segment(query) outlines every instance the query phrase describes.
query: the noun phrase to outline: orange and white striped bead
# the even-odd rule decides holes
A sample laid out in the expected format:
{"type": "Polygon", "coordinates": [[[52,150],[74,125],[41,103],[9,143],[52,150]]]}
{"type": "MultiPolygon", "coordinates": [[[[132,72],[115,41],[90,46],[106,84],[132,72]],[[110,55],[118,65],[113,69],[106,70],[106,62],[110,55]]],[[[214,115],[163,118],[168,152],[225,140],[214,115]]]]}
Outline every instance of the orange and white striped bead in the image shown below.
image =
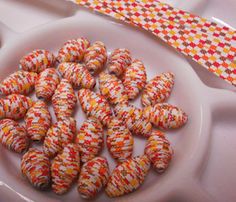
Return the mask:
{"type": "Polygon", "coordinates": [[[67,79],[62,79],[60,83],[57,87],[53,96],[52,97],[52,104],[55,114],[58,120],[59,119],[65,117],[71,117],[73,112],[73,110],[76,104],[77,100],[73,89],[72,86],[67,79]]]}
{"type": "Polygon", "coordinates": [[[178,128],[182,126],[187,122],[188,118],[187,114],[181,109],[176,106],[166,103],[158,103],[153,106],[149,106],[143,109],[144,113],[144,114],[149,120],[149,121],[157,127],[161,129],[173,129],[178,128]]]}
{"type": "Polygon", "coordinates": [[[27,133],[31,140],[36,141],[42,141],[44,138],[51,124],[51,116],[47,106],[45,102],[40,100],[36,102],[35,102],[33,106],[30,108],[26,114],[25,119],[27,133]]]}
{"type": "Polygon", "coordinates": [[[107,101],[103,96],[88,89],[80,89],[78,93],[78,98],[81,105],[82,109],[86,114],[88,117],[91,116],[96,118],[105,126],[109,123],[112,117],[112,112],[110,107],[107,101]]]}
{"type": "Polygon", "coordinates": [[[81,38],[69,40],[66,42],[64,44],[58,52],[57,60],[59,63],[66,62],[81,62],[83,59],[86,49],[90,46],[90,42],[85,38],[81,37],[81,38]]]}
{"type": "Polygon", "coordinates": [[[170,72],[166,72],[159,75],[158,75],[149,81],[146,85],[142,94],[142,96],[141,101],[143,106],[147,106],[156,104],[157,103],[161,103],[166,101],[169,97],[171,93],[172,89],[174,85],[174,74],[170,72]]]}
{"type": "Polygon", "coordinates": [[[94,197],[100,192],[102,188],[106,186],[109,176],[109,168],[108,163],[106,158],[102,157],[95,157],[95,158],[91,160],[84,164],[81,170],[80,176],[79,177],[77,189],[81,196],[81,197],[86,199],[90,199],[94,197]]]}
{"type": "Polygon", "coordinates": [[[144,181],[146,176],[147,175],[150,168],[150,162],[146,155],[135,157],[134,157],[125,161],[121,164],[118,165],[113,171],[108,181],[107,186],[105,190],[107,195],[110,197],[116,197],[124,195],[132,192],[139,188],[144,181]]]}
{"type": "Polygon", "coordinates": [[[119,103],[128,103],[128,97],[126,93],[122,82],[114,75],[109,74],[104,72],[103,72],[99,74],[99,88],[101,93],[111,104],[115,105],[119,103]]]}
{"type": "Polygon", "coordinates": [[[52,68],[48,68],[39,74],[39,75],[38,79],[35,84],[36,95],[39,99],[43,99],[47,100],[51,98],[54,93],[55,89],[56,90],[58,83],[59,85],[60,79],[59,74],[58,74],[56,69],[52,68]]]}
{"type": "Polygon", "coordinates": [[[22,173],[35,188],[42,190],[44,190],[49,187],[50,183],[51,176],[50,175],[50,162],[48,157],[41,151],[35,148],[30,148],[29,151],[24,154],[21,161],[21,171],[22,173]]]}
{"type": "Polygon", "coordinates": [[[107,53],[106,48],[104,43],[99,41],[97,41],[91,45],[86,51],[84,57],[84,61],[86,68],[92,73],[90,74],[94,74],[101,70],[105,64],[107,60],[107,53]]]}
{"type": "Polygon", "coordinates": [[[119,162],[122,162],[131,157],[133,152],[133,146],[134,142],[133,137],[131,133],[127,127],[121,120],[117,118],[113,118],[109,124],[108,123],[107,135],[106,144],[107,142],[107,147],[109,151],[113,158],[119,162]]]}
{"type": "Polygon", "coordinates": [[[79,151],[78,146],[72,143],[66,146],[60,154],[58,154],[52,162],[51,168],[52,182],[52,189],[55,193],[60,195],[66,193],[70,188],[72,184],[76,179],[80,171],[80,162],[79,151]]]}
{"type": "Polygon", "coordinates": [[[74,88],[83,88],[92,89],[94,88],[96,84],[96,80],[94,78],[90,73],[84,66],[84,65],[77,63],[78,64],[74,63],[66,62],[65,63],[61,63],[58,67],[58,70],[62,77],[66,79],[72,84],[74,88]]]}
{"type": "Polygon", "coordinates": [[[29,140],[27,136],[27,133],[24,127],[20,126],[18,123],[13,120],[9,119],[4,119],[0,120],[0,143],[8,149],[17,153],[22,153],[28,149],[29,144],[29,140]]]}
{"type": "Polygon", "coordinates": [[[74,118],[70,117],[66,117],[66,118],[61,119],[51,126],[46,135],[43,145],[43,149],[46,155],[50,157],[50,158],[54,157],[57,153],[61,152],[66,145],[72,142],[73,142],[75,133],[76,131],[76,121],[74,118]]]}
{"type": "Polygon", "coordinates": [[[82,163],[84,163],[92,159],[96,156],[98,155],[102,148],[103,144],[103,128],[101,124],[96,118],[90,117],[85,121],[84,121],[78,133],[75,141],[79,148],[81,160],[82,163]]]}
{"type": "Polygon", "coordinates": [[[23,95],[17,94],[10,94],[12,95],[8,95],[5,99],[0,99],[0,118],[8,118],[16,120],[20,119],[24,117],[28,109],[33,105],[33,101],[30,98],[23,95]]]}
{"type": "Polygon", "coordinates": [[[147,137],[149,136],[152,129],[152,126],[148,119],[143,115],[143,111],[133,105],[129,104],[120,104],[122,105],[117,105],[114,110],[115,113],[118,118],[122,119],[124,123],[126,123],[127,126],[130,131],[131,132],[135,134],[140,136],[147,137]]]}
{"type": "Polygon", "coordinates": [[[122,78],[123,83],[125,88],[126,94],[127,94],[129,99],[131,100],[135,99],[144,87],[146,84],[147,75],[146,74],[146,70],[144,65],[142,62],[142,61],[135,59],[131,64],[126,70],[122,78]]]}
{"type": "Polygon", "coordinates": [[[145,153],[152,163],[155,169],[158,173],[161,173],[165,171],[168,167],[174,153],[169,141],[168,140],[163,132],[159,131],[153,131],[147,141],[145,148],[145,153]]]}
{"type": "Polygon", "coordinates": [[[0,94],[4,95],[17,94],[22,94],[26,95],[32,92],[34,88],[35,81],[37,80],[37,74],[33,72],[21,71],[16,71],[3,80],[0,84],[0,94]]]}
{"type": "Polygon", "coordinates": [[[108,69],[109,73],[116,75],[118,77],[122,75],[127,67],[130,65],[132,60],[131,55],[129,50],[124,48],[117,48],[119,49],[115,49],[111,54],[109,58],[108,65],[108,69]]]}
{"type": "Polygon", "coordinates": [[[54,55],[50,52],[46,50],[40,49],[36,49],[38,50],[35,50],[26,55],[20,60],[19,69],[27,71],[32,72],[40,73],[41,72],[47,68],[53,67],[55,63],[55,59],[54,55]]]}

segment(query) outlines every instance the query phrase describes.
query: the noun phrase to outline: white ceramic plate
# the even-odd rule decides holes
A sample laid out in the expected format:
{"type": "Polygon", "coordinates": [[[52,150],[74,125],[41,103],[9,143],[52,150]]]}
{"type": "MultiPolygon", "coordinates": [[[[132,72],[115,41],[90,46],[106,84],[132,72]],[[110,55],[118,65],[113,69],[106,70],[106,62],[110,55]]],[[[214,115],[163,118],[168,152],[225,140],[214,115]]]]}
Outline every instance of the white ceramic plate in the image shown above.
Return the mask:
{"type": "MultiPolygon", "coordinates": [[[[75,16],[58,21],[20,35],[10,34],[9,30],[3,28],[2,31],[4,31],[2,43],[7,42],[3,46],[0,53],[0,65],[1,69],[0,80],[17,69],[19,59],[24,55],[30,51],[37,48],[44,48],[56,52],[61,45],[68,39],[84,36],[93,41],[100,40],[105,43],[109,51],[119,47],[124,47],[131,50],[133,57],[141,59],[146,66],[148,77],[149,79],[159,73],[166,71],[173,71],[176,76],[176,81],[174,89],[169,102],[177,105],[184,109],[189,115],[189,123],[181,129],[167,132],[168,137],[173,145],[175,152],[174,158],[168,170],[163,175],[159,175],[152,171],[149,174],[145,182],[137,192],[115,199],[117,201],[197,201],[213,201],[212,197],[202,189],[199,180],[204,163],[207,157],[211,124],[211,116],[215,109],[223,106],[232,107],[235,105],[236,97],[232,92],[211,89],[203,85],[185,59],[170,48],[166,47],[163,43],[148,34],[110,20],[81,10],[75,16]]],[[[46,201],[50,202],[63,201],[78,201],[82,200],[78,194],[75,186],[68,194],[61,196],[57,196],[51,192],[42,192],[34,189],[30,185],[21,175],[20,170],[20,160],[21,156],[0,147],[1,154],[0,177],[1,184],[0,195],[0,201],[46,201]]],[[[135,138],[135,150],[134,155],[142,154],[145,143],[145,139],[135,138]]],[[[77,127],[81,125],[84,118],[80,109],[76,111],[77,127]]],[[[105,148],[101,155],[105,156],[109,159],[110,169],[114,168],[115,165],[105,148]]],[[[103,192],[94,201],[112,201],[103,192]]],[[[139,105],[138,101],[134,104],[139,105]]]]}

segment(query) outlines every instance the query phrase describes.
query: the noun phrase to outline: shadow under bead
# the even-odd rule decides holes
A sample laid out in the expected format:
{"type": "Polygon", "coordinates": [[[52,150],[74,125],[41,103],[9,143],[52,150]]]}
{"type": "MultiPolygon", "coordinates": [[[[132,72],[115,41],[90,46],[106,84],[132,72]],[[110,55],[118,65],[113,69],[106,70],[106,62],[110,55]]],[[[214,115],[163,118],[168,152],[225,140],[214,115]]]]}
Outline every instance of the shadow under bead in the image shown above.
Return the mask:
{"type": "Polygon", "coordinates": [[[52,97],[52,103],[55,114],[57,119],[59,119],[65,117],[71,117],[77,101],[77,99],[76,97],[73,89],[72,86],[67,79],[62,79],[60,83],[57,87],[53,96],[52,97]]]}
{"type": "Polygon", "coordinates": [[[132,156],[133,150],[133,146],[134,142],[133,137],[131,133],[127,127],[125,123],[123,123],[120,119],[116,118],[113,118],[109,124],[108,123],[107,136],[106,143],[107,141],[107,147],[110,153],[115,160],[117,160],[117,162],[122,162],[126,160],[132,156]]]}
{"type": "Polygon", "coordinates": [[[59,74],[58,74],[56,69],[54,68],[48,68],[46,69],[40,73],[37,80],[35,84],[35,89],[37,98],[47,100],[51,98],[54,93],[55,89],[56,90],[58,83],[59,85],[60,79],[59,74]]]}
{"type": "Polygon", "coordinates": [[[76,179],[80,171],[80,164],[79,149],[76,145],[71,143],[66,146],[61,153],[56,156],[52,162],[51,168],[52,182],[52,191],[59,195],[66,193],[70,188],[72,184],[76,179]]]}
{"type": "Polygon", "coordinates": [[[73,88],[81,88],[92,89],[94,88],[96,84],[96,80],[95,79],[85,67],[84,65],[77,63],[65,62],[60,64],[59,63],[58,70],[62,77],[66,79],[72,84],[73,88]]]}
{"type": "Polygon", "coordinates": [[[51,180],[50,171],[50,162],[48,157],[41,151],[35,148],[30,148],[29,151],[24,154],[21,161],[21,171],[22,173],[35,188],[42,190],[44,190],[48,188],[50,184],[50,178],[51,180]]]}
{"type": "Polygon", "coordinates": [[[114,109],[115,115],[119,118],[123,120],[123,121],[127,126],[131,133],[144,137],[149,137],[150,133],[152,129],[152,125],[149,121],[144,115],[142,110],[138,108],[133,105],[129,104],[117,104],[114,109]]]}
{"type": "Polygon", "coordinates": [[[142,94],[141,101],[143,106],[147,106],[156,104],[157,103],[165,102],[169,97],[171,93],[172,89],[174,85],[174,74],[170,72],[166,72],[159,75],[158,75],[149,81],[146,85],[142,94]]]}
{"type": "Polygon", "coordinates": [[[39,73],[43,71],[47,68],[53,67],[56,61],[54,55],[50,52],[46,50],[40,49],[38,49],[31,52],[26,55],[20,60],[19,69],[31,72],[39,73]]]}
{"type": "Polygon", "coordinates": [[[143,156],[134,157],[125,161],[117,166],[113,171],[108,181],[107,186],[105,190],[107,195],[110,197],[116,197],[124,195],[132,192],[139,188],[144,181],[146,176],[147,175],[150,168],[150,162],[146,155],[141,155],[143,156]]]}
{"type": "Polygon", "coordinates": [[[145,153],[152,163],[155,169],[158,173],[162,173],[167,169],[172,158],[173,153],[174,153],[172,148],[171,147],[170,143],[163,132],[159,131],[153,131],[148,139],[146,143],[145,149],[145,153]]]}
{"type": "Polygon", "coordinates": [[[103,128],[99,120],[93,117],[89,117],[86,121],[84,121],[80,129],[79,130],[75,141],[79,148],[81,158],[81,162],[84,163],[92,159],[96,156],[98,155],[102,148],[103,144],[103,128]]]}
{"type": "Polygon", "coordinates": [[[146,71],[144,64],[140,60],[136,59],[135,59],[127,69],[126,69],[122,78],[122,80],[126,93],[127,94],[129,99],[131,100],[135,99],[144,87],[145,87],[147,78],[146,71]]]}
{"type": "Polygon", "coordinates": [[[29,140],[25,128],[21,126],[16,122],[14,120],[8,119],[3,119],[1,120],[0,121],[0,141],[3,146],[4,146],[8,149],[17,153],[21,153],[25,152],[28,148],[29,144],[29,140]]]}
{"type": "Polygon", "coordinates": [[[36,141],[42,141],[44,138],[51,124],[51,116],[47,106],[45,102],[40,100],[36,102],[35,102],[33,106],[30,108],[26,114],[25,119],[27,133],[31,140],[36,141]]]}
{"type": "Polygon", "coordinates": [[[37,74],[33,72],[21,71],[16,71],[3,80],[0,84],[0,93],[1,95],[20,94],[26,95],[32,92],[34,88],[35,82],[37,79],[37,74]]]}
{"type": "Polygon", "coordinates": [[[143,109],[143,110],[145,117],[147,117],[152,124],[161,129],[174,129],[179,128],[185,124],[187,122],[188,118],[187,114],[181,109],[176,106],[166,103],[158,103],[153,106],[149,106],[143,109]]]}
{"type": "Polygon", "coordinates": [[[81,170],[81,172],[79,177],[77,189],[80,194],[82,198],[88,199],[92,199],[93,198],[100,192],[103,187],[105,187],[108,181],[109,175],[109,168],[107,159],[104,157],[95,157],[95,158],[91,160],[84,164],[81,170]]]}
{"type": "Polygon", "coordinates": [[[112,112],[108,102],[107,101],[101,94],[97,93],[94,92],[88,89],[82,89],[78,91],[78,99],[81,105],[83,111],[86,113],[87,117],[91,116],[96,118],[105,126],[109,123],[112,118],[112,112]]]}
{"type": "Polygon", "coordinates": [[[50,157],[51,158],[61,152],[66,145],[73,142],[76,131],[76,121],[74,118],[70,117],[66,117],[61,119],[51,126],[49,130],[47,132],[43,145],[43,149],[46,155],[50,157]]]}
{"type": "Polygon", "coordinates": [[[90,46],[90,42],[86,39],[82,37],[81,38],[69,40],[65,42],[63,46],[62,46],[58,52],[57,60],[59,63],[66,62],[81,62],[83,59],[86,49],[90,46]]]}
{"type": "Polygon", "coordinates": [[[118,79],[115,75],[108,74],[108,73],[103,72],[99,74],[99,86],[100,92],[109,102],[111,104],[115,105],[119,103],[128,103],[128,97],[125,91],[122,81],[118,79]]]}
{"type": "Polygon", "coordinates": [[[117,77],[121,76],[124,72],[127,67],[130,66],[132,59],[129,50],[124,48],[117,48],[119,49],[115,49],[111,54],[109,58],[108,65],[108,72],[117,76],[117,77]]]}

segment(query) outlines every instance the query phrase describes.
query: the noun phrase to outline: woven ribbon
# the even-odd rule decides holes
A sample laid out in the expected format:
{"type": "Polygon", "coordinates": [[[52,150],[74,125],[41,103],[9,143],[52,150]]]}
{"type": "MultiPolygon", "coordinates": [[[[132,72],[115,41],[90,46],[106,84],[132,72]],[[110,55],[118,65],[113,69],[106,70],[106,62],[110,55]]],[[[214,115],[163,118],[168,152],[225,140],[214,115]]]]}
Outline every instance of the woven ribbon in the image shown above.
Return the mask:
{"type": "Polygon", "coordinates": [[[208,20],[182,10],[173,7],[167,4],[154,0],[105,0],[107,1],[99,0],[71,0],[79,5],[112,17],[143,29],[153,34],[183,54],[189,57],[219,77],[233,85],[236,86],[236,47],[232,44],[236,44],[236,32],[228,27],[222,26],[208,20]]]}

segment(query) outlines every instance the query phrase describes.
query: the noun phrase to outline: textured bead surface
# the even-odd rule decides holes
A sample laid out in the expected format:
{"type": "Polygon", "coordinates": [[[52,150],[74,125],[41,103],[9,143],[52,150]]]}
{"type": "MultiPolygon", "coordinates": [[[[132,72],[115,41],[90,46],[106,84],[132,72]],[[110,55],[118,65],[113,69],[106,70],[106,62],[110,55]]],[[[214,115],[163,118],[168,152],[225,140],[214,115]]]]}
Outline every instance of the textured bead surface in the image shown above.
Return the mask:
{"type": "Polygon", "coordinates": [[[51,98],[54,93],[55,89],[56,90],[58,83],[59,85],[60,79],[59,74],[58,74],[56,69],[52,68],[48,68],[39,74],[39,75],[38,79],[35,84],[36,96],[39,98],[45,99],[46,100],[51,98]]]}
{"type": "Polygon", "coordinates": [[[152,129],[152,126],[148,119],[143,115],[143,111],[133,105],[129,104],[120,104],[122,105],[117,105],[114,110],[118,118],[122,119],[124,123],[126,123],[127,126],[130,131],[135,134],[138,135],[145,137],[147,137],[149,136],[152,129]]]}
{"type": "Polygon", "coordinates": [[[145,66],[143,64],[140,60],[135,59],[131,64],[126,70],[122,78],[123,83],[127,94],[129,99],[131,100],[135,99],[146,84],[146,80],[147,78],[145,66]]]}
{"type": "Polygon", "coordinates": [[[39,150],[35,148],[30,148],[28,152],[23,155],[23,157],[21,161],[21,169],[22,173],[29,181],[35,188],[43,190],[44,189],[48,188],[50,181],[50,162],[48,158],[49,157],[46,157],[44,153],[39,150]]]}
{"type": "Polygon", "coordinates": [[[46,155],[50,157],[50,158],[55,156],[58,153],[63,150],[63,149],[67,144],[72,142],[73,141],[76,130],[76,121],[74,118],[70,117],[66,117],[66,118],[61,119],[57,122],[51,126],[46,135],[43,146],[44,151],[46,155]]]}
{"type": "Polygon", "coordinates": [[[150,121],[153,124],[157,127],[161,128],[162,129],[173,129],[178,128],[182,126],[187,122],[188,118],[187,114],[181,109],[173,105],[166,103],[158,103],[160,104],[156,104],[153,106],[149,106],[143,109],[144,113],[144,114],[150,121]]]}
{"type": "Polygon", "coordinates": [[[107,73],[103,72],[99,74],[99,86],[100,92],[111,104],[115,105],[119,103],[128,103],[128,97],[126,93],[123,85],[121,81],[115,75],[111,75],[107,73]]]}
{"type": "Polygon", "coordinates": [[[29,140],[27,136],[27,133],[24,127],[21,126],[16,122],[10,119],[2,119],[4,120],[0,120],[0,143],[8,149],[13,151],[17,153],[21,153],[27,150],[29,145],[29,140]]]}
{"type": "Polygon", "coordinates": [[[96,84],[96,80],[94,78],[90,73],[83,65],[78,63],[79,64],[66,62],[65,63],[61,63],[58,67],[58,70],[62,77],[66,79],[72,84],[74,88],[83,88],[92,89],[94,88],[96,84]]]}
{"type": "Polygon", "coordinates": [[[110,177],[105,190],[108,196],[111,197],[117,197],[132,192],[140,187],[140,185],[144,182],[145,178],[148,173],[150,166],[150,162],[146,155],[142,155],[144,156],[136,157],[132,158],[123,162],[123,163],[118,165],[113,171],[110,177]]]}
{"type": "Polygon", "coordinates": [[[24,56],[20,61],[19,68],[26,71],[34,72],[39,73],[46,69],[46,68],[53,67],[55,63],[55,58],[53,54],[46,50],[37,49],[24,56]]]}
{"type": "Polygon", "coordinates": [[[133,147],[134,141],[131,133],[125,124],[119,119],[115,118],[114,117],[108,125],[107,133],[107,137],[106,141],[107,143],[107,147],[109,151],[113,158],[119,162],[122,162],[127,159],[131,157],[133,152],[133,147]]]}
{"type": "Polygon", "coordinates": [[[52,190],[57,194],[63,194],[67,192],[70,188],[72,184],[76,179],[80,171],[80,162],[79,151],[78,147],[74,144],[70,143],[72,144],[68,144],[63,150],[62,153],[58,154],[52,162],[51,168],[52,182],[52,190]]]}
{"type": "Polygon", "coordinates": [[[147,141],[145,149],[145,153],[152,163],[155,169],[158,173],[162,173],[163,172],[167,169],[172,158],[173,153],[173,149],[171,147],[170,143],[163,132],[159,131],[153,131],[147,141]]]}
{"type": "Polygon", "coordinates": [[[93,74],[97,72],[102,69],[105,64],[107,60],[107,55],[106,48],[103,42],[97,41],[91,45],[86,51],[84,57],[84,62],[87,69],[93,74]]]}
{"type": "Polygon", "coordinates": [[[132,60],[131,58],[130,51],[127,49],[121,48],[117,48],[119,49],[116,49],[112,52],[110,57],[109,58],[108,65],[108,69],[109,73],[114,74],[119,77],[120,76],[124,73],[125,69],[130,65],[132,60]]]}
{"type": "Polygon", "coordinates": [[[39,141],[43,140],[51,124],[51,116],[47,106],[45,102],[43,101],[38,101],[34,103],[34,104],[28,111],[26,114],[25,119],[27,133],[31,140],[38,141],[39,141]]]}
{"type": "Polygon", "coordinates": [[[0,118],[10,118],[15,120],[20,119],[24,117],[28,109],[33,105],[33,101],[30,98],[23,95],[16,94],[12,94],[3,99],[0,98],[0,118]]]}
{"type": "Polygon", "coordinates": [[[57,87],[53,96],[52,97],[52,103],[54,111],[54,112],[58,120],[59,119],[65,117],[71,117],[75,106],[77,101],[74,91],[72,87],[72,86],[67,79],[62,79],[60,83],[57,87]]]}
{"type": "Polygon", "coordinates": [[[174,74],[170,72],[166,72],[159,75],[150,80],[146,85],[142,94],[142,96],[141,101],[143,106],[147,106],[166,101],[170,95],[174,84],[174,74]]]}
{"type": "Polygon", "coordinates": [[[32,92],[34,88],[35,81],[37,80],[37,74],[33,72],[21,71],[16,71],[3,80],[0,85],[0,94],[4,95],[17,94],[22,94],[26,95],[32,92]]]}
{"type": "Polygon", "coordinates": [[[107,183],[109,175],[109,167],[106,158],[102,157],[95,157],[95,158],[89,161],[83,165],[78,182],[78,186],[77,188],[82,198],[89,199],[95,197],[97,194],[107,183]]]}
{"type": "Polygon", "coordinates": [[[107,125],[109,121],[110,121],[112,116],[112,112],[110,107],[107,101],[103,96],[88,89],[80,89],[78,93],[78,98],[81,105],[82,109],[86,114],[88,117],[91,116],[97,118],[103,125],[107,125]]]}
{"type": "Polygon", "coordinates": [[[86,50],[89,46],[90,44],[88,40],[82,37],[81,38],[69,40],[66,42],[64,44],[61,49],[60,49],[58,53],[57,60],[59,63],[64,62],[80,62],[82,61],[86,50]]]}
{"type": "Polygon", "coordinates": [[[81,158],[81,162],[84,163],[92,159],[96,156],[98,155],[102,148],[103,144],[103,128],[101,124],[96,118],[90,117],[85,121],[84,121],[81,127],[78,132],[76,139],[76,143],[79,147],[80,154],[81,158]]]}

